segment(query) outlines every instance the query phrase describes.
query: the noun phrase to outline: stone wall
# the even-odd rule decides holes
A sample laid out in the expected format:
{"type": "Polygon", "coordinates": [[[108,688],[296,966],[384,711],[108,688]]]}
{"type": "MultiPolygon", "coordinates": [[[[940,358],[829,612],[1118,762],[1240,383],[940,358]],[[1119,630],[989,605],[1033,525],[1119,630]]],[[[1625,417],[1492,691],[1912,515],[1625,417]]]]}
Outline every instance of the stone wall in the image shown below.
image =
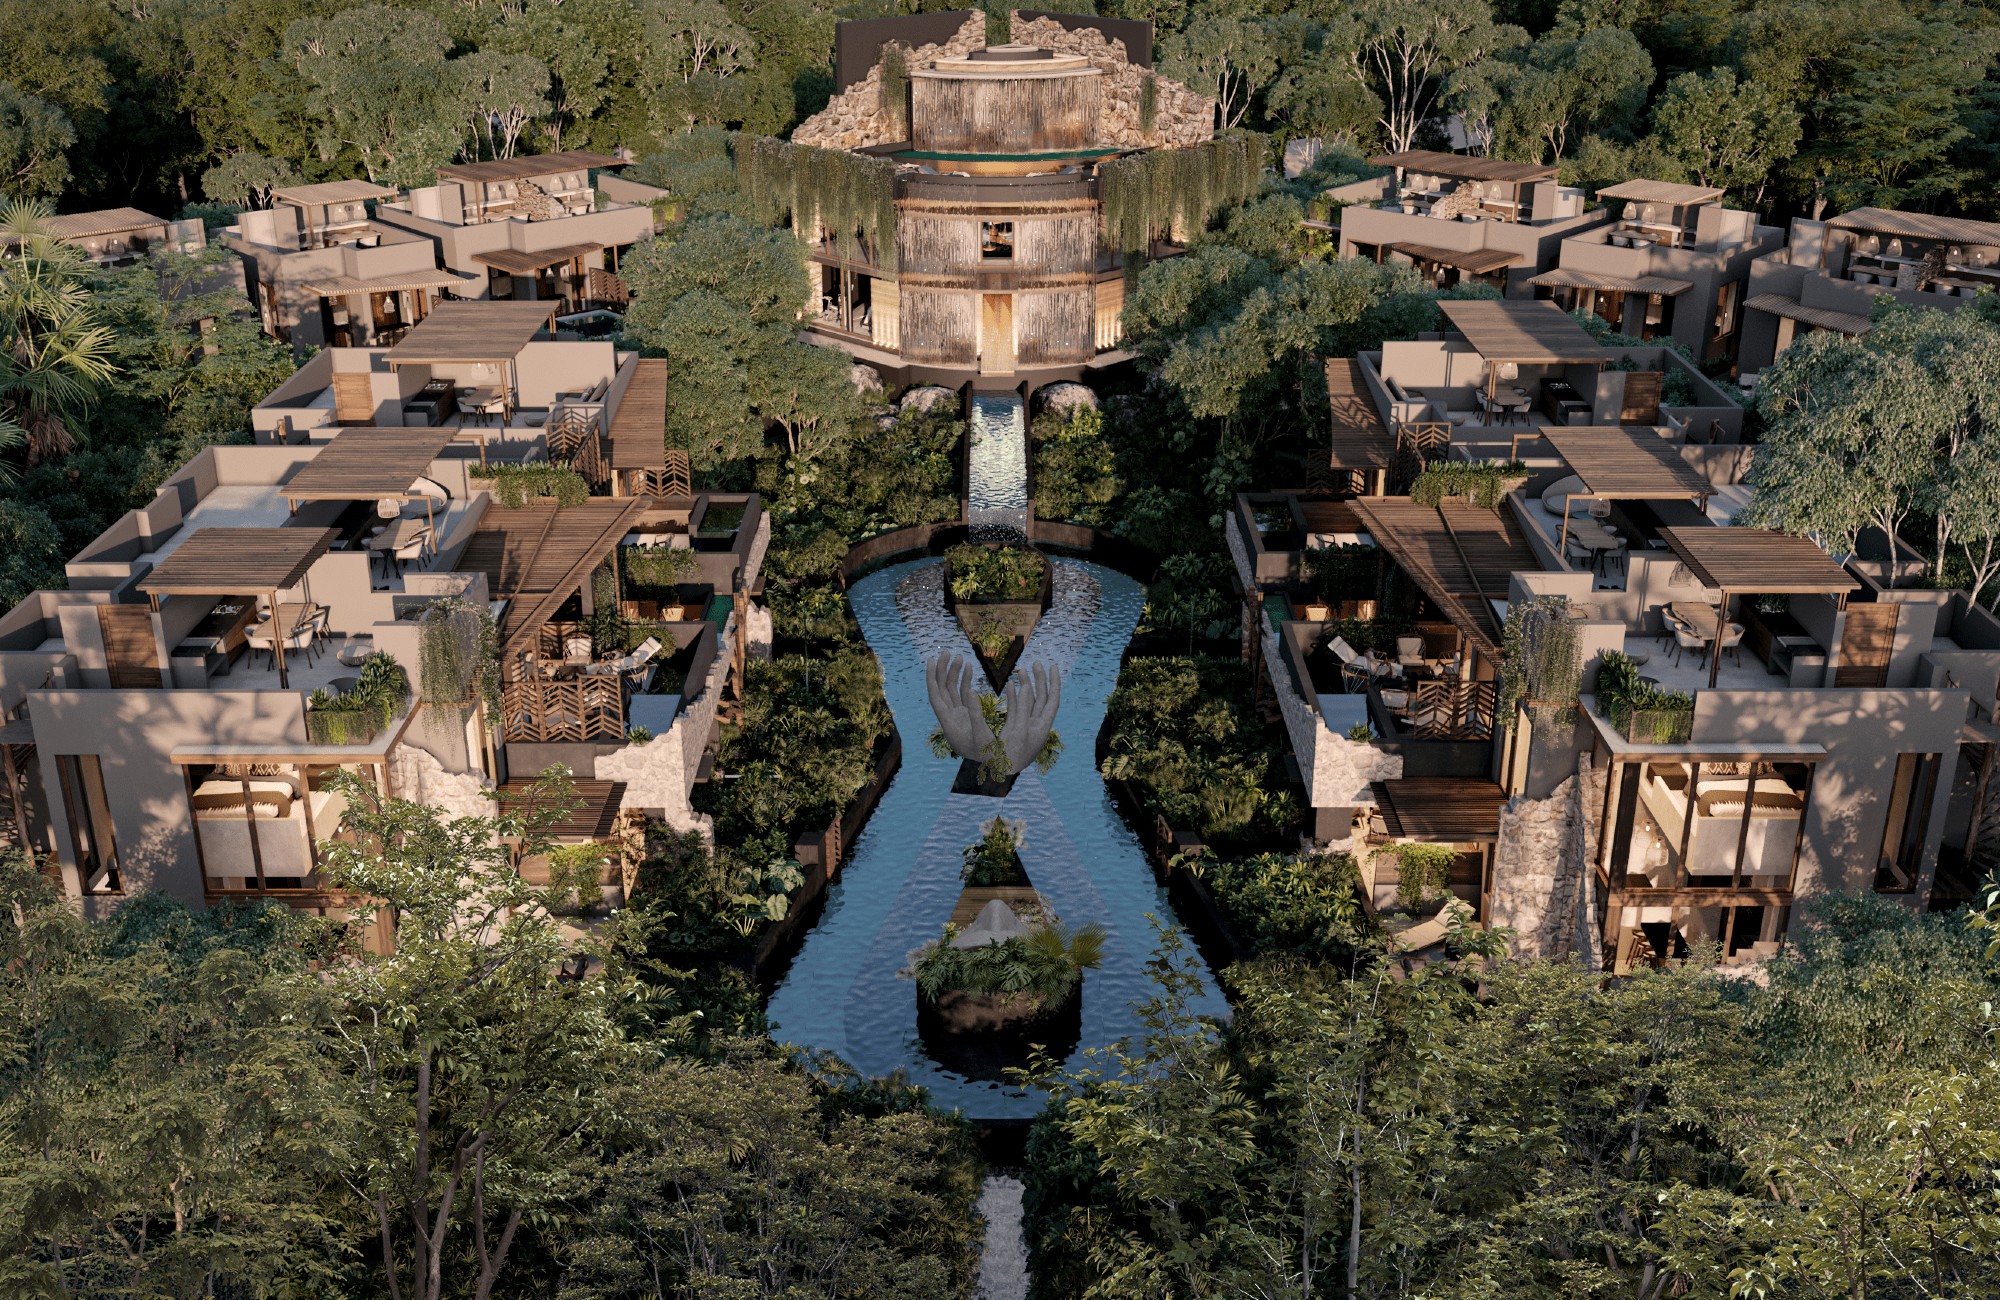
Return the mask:
{"type": "MultiPolygon", "coordinates": [[[[1178,83],[1130,64],[1123,41],[1108,40],[1096,27],[1069,31],[1052,19],[1023,20],[1017,12],[1011,16],[1012,41],[1086,59],[1104,73],[1103,106],[1094,142],[1119,148],[1182,147],[1205,142],[1214,135],[1215,101],[1178,83]],[[1140,129],[1140,99],[1148,77],[1154,82],[1155,113],[1151,131],[1140,129]]],[[[824,110],[803,122],[790,137],[794,144],[850,150],[900,142],[908,137],[882,103],[880,62],[863,79],[831,99],[824,110]]],[[[947,43],[921,46],[909,52],[905,63],[912,71],[932,66],[940,59],[960,57],[986,47],[984,14],[974,14],[947,43]]]]}
{"type": "Polygon", "coordinates": [[[1357,741],[1332,734],[1314,701],[1308,701],[1294,688],[1275,633],[1265,622],[1261,642],[1272,692],[1279,704],[1288,737],[1313,808],[1374,807],[1371,783],[1402,778],[1404,766],[1403,756],[1386,752],[1373,743],[1357,741]]]}
{"type": "MultiPolygon", "coordinates": [[[[387,755],[389,786],[393,796],[439,808],[452,817],[492,817],[497,808],[489,795],[492,786],[477,772],[452,773],[430,752],[413,744],[399,743],[387,755]]],[[[420,717],[411,726],[425,726],[428,719],[420,717]]]]}
{"type": "Polygon", "coordinates": [[[1566,778],[1546,800],[1514,798],[1501,811],[1494,859],[1491,913],[1487,923],[1515,930],[1513,951],[1517,956],[1547,958],[1581,956],[1592,970],[1598,966],[1591,868],[1598,842],[1598,820],[1607,776],[1593,766],[1588,755],[1580,755],[1576,775],[1566,778]]]}
{"type": "MultiPolygon", "coordinates": [[[[879,59],[864,78],[832,98],[825,109],[801,123],[791,136],[793,144],[851,150],[907,140],[908,131],[899,129],[884,105],[881,94],[881,65],[879,59]]],[[[906,64],[912,70],[930,66],[939,58],[960,57],[985,47],[985,14],[974,12],[949,42],[939,45],[925,45],[908,52],[906,64]]]]}
{"type": "Polygon", "coordinates": [[[1096,27],[1069,31],[1053,18],[1023,19],[1016,10],[1011,16],[1010,36],[1013,42],[1084,58],[1104,73],[1103,105],[1096,138],[1097,142],[1125,148],[1184,147],[1204,142],[1214,137],[1215,101],[1171,80],[1130,64],[1123,41],[1109,40],[1096,27]],[[1143,84],[1150,75],[1155,86],[1155,112],[1151,131],[1140,128],[1140,102],[1143,84]]]}
{"type": "Polygon", "coordinates": [[[733,614],[718,636],[716,656],[703,683],[684,698],[683,708],[666,732],[643,744],[631,744],[597,758],[593,775],[597,780],[618,781],[627,784],[621,807],[658,819],[677,831],[697,831],[713,844],[713,819],[692,809],[689,799],[694,777],[713,733],[721,694],[728,676],[736,636],[741,634],[733,614]]]}

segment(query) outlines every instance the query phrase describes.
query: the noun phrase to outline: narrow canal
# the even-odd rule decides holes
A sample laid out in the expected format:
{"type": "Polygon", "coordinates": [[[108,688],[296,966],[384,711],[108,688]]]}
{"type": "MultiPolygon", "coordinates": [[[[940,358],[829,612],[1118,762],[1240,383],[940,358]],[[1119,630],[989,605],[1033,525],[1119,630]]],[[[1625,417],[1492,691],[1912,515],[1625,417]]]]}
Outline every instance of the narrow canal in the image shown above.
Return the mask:
{"type": "MultiPolygon", "coordinates": [[[[1016,673],[1042,662],[1061,671],[1063,682],[1057,729],[1066,751],[1047,775],[1025,770],[1004,799],[951,793],[959,761],[936,759],[924,741],[936,725],[925,690],[924,660],[943,650],[971,656],[964,634],[943,604],[943,562],[930,558],[888,568],[854,584],[849,597],[864,635],[881,663],[887,700],[904,740],[904,763],[854,847],[817,923],[769,1005],[777,1039],[836,1053],[868,1077],[897,1071],[930,1090],[935,1103],[979,1119],[1030,1118],[1042,1102],[1017,1086],[960,1075],[931,1059],[917,1033],[915,984],[900,976],[914,950],[938,936],[960,892],[961,852],[996,814],[1025,827],[1020,853],[1027,875],[1064,923],[1099,923],[1108,933],[1103,965],[1084,977],[1080,1051],[1140,1031],[1134,1005],[1154,993],[1144,966],[1157,943],[1151,917],[1173,924],[1173,915],[1135,836],[1122,822],[1092,759],[1095,738],[1143,602],[1143,588],[1128,577],[1087,562],[1055,558],[1053,604],[1032,635],[1016,673]]],[[[1200,1010],[1223,1015],[1225,1002],[1210,984],[1200,1010]]]]}

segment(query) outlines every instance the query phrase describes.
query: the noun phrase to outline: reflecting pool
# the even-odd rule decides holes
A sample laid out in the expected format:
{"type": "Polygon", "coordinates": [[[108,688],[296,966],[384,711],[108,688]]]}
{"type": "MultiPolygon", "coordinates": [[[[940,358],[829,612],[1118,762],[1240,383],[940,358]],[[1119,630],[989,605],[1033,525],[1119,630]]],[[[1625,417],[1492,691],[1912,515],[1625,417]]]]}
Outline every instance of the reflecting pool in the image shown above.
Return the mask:
{"type": "MultiPolygon", "coordinates": [[[[1099,923],[1107,933],[1103,965],[1084,975],[1081,1050],[1139,1031],[1133,1007],[1154,992],[1144,967],[1157,941],[1148,913],[1172,924],[1172,913],[1137,840],[1119,816],[1091,757],[1097,733],[1144,598],[1139,583],[1098,565],[1054,558],[1054,598],[1015,670],[1040,662],[1061,670],[1064,686],[1056,726],[1067,750],[1047,774],[1025,770],[1004,799],[951,793],[959,760],[933,757],[925,740],[936,726],[925,691],[924,660],[943,650],[972,655],[963,633],[943,604],[941,560],[925,559],[888,568],[854,584],[849,597],[862,630],[882,666],[887,700],[903,739],[903,764],[843,866],[843,875],[768,1008],[778,1039],[837,1053],[867,1077],[899,1070],[930,1090],[935,1103],[981,1119],[1032,1117],[1042,1102],[1019,1088],[962,1077],[930,1060],[917,1034],[915,985],[899,975],[914,950],[938,936],[960,892],[961,852],[996,814],[1025,826],[1020,855],[1029,879],[1065,924],[1099,923]]],[[[1226,1003],[1208,983],[1199,1010],[1224,1015],[1226,1003]]]]}

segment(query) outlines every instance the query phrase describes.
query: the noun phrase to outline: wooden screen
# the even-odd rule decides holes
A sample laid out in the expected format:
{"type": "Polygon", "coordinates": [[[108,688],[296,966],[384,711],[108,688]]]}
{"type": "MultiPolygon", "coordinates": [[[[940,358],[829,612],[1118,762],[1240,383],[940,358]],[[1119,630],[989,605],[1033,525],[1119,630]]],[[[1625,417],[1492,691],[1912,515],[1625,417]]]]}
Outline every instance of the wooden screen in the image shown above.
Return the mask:
{"type": "Polygon", "coordinates": [[[1663,378],[1662,373],[1649,371],[1626,372],[1620,421],[1630,423],[1654,423],[1658,422],[1663,378]]]}
{"type": "Polygon", "coordinates": [[[1900,605],[1883,602],[1851,605],[1846,609],[1846,620],[1834,686],[1846,688],[1877,688],[1886,686],[1900,605]]]}
{"type": "Polygon", "coordinates": [[[104,643],[110,687],[121,689],[159,689],[163,687],[157,638],[154,631],[152,611],[145,605],[106,605],[97,606],[101,635],[104,643]]]}

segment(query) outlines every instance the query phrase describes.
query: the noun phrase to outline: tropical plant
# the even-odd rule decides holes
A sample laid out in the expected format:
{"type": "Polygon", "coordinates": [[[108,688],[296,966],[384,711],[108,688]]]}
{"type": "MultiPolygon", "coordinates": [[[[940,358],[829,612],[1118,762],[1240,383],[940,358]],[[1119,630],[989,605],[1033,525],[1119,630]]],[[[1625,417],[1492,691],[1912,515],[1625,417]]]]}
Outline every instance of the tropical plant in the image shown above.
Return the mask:
{"type": "Polygon", "coordinates": [[[519,509],[531,500],[552,500],[560,508],[577,506],[590,498],[589,483],[574,469],[543,462],[516,464],[492,464],[470,471],[471,479],[492,483],[492,490],[502,506],[509,509],[519,509]]]}
{"type": "Polygon", "coordinates": [[[1489,462],[1440,461],[1425,468],[1412,483],[1409,492],[1410,499],[1419,505],[1435,506],[1448,499],[1468,496],[1476,507],[1490,510],[1497,509],[1508,491],[1528,472],[1526,466],[1518,463],[1500,464],[1489,462]]]}
{"type": "MultiPolygon", "coordinates": [[[[45,204],[11,199],[0,207],[0,450],[26,446],[29,464],[66,454],[74,447],[74,426],[105,383],[113,377],[113,333],[97,316],[84,280],[89,264],[82,250],[57,238],[48,224],[53,211],[45,204]]],[[[11,478],[15,472],[12,466],[0,461],[0,475],[11,478]]]]}
{"type": "Polygon", "coordinates": [[[1034,599],[1039,592],[1047,561],[1039,551],[1027,546],[989,546],[973,543],[964,543],[947,549],[945,556],[948,580],[953,595],[958,601],[977,602],[1023,601],[1034,599]]]}
{"type": "Polygon", "coordinates": [[[308,698],[306,719],[309,738],[317,743],[350,744],[366,742],[387,725],[407,703],[411,693],[406,673],[392,655],[378,650],[362,661],[355,686],[338,694],[323,688],[314,690],[308,698]]]}
{"type": "Polygon", "coordinates": [[[932,1002],[952,991],[979,995],[1018,994],[1044,1009],[1061,1003],[1075,990],[1085,971],[1101,965],[1106,935],[1096,924],[1072,928],[1057,924],[1037,928],[999,942],[959,949],[951,945],[954,929],[948,928],[944,938],[925,948],[912,965],[919,992],[932,1002]]]}
{"type": "Polygon", "coordinates": [[[1237,859],[1209,859],[1204,866],[1201,877],[1241,940],[1253,954],[1280,953],[1323,959],[1345,959],[1363,948],[1377,927],[1363,905],[1358,866],[1350,854],[1270,852],[1237,859]]]}
{"type": "Polygon", "coordinates": [[[997,660],[1006,653],[1013,641],[1013,637],[1000,621],[989,616],[983,620],[969,638],[975,649],[986,659],[997,660]]]}
{"type": "Polygon", "coordinates": [[[1350,544],[1316,547],[1304,551],[1304,562],[1318,600],[1330,605],[1349,600],[1372,599],[1378,594],[1383,566],[1382,551],[1373,545],[1350,544]]]}
{"type": "Polygon", "coordinates": [[[698,557],[692,549],[666,546],[644,547],[622,547],[620,554],[621,566],[628,588],[640,588],[662,591],[674,588],[693,577],[700,567],[698,557]]]}
{"type": "Polygon", "coordinates": [[[895,242],[894,185],[896,162],[842,149],[824,149],[761,137],[739,141],[735,153],[739,186],[761,218],[774,225],[789,222],[799,241],[816,244],[823,237],[837,244],[845,257],[861,259],[872,255],[880,266],[893,270],[895,242]]]}
{"type": "Polygon", "coordinates": [[[1034,507],[1038,517],[1101,527],[1112,521],[1112,504],[1124,491],[1124,482],[1118,474],[1115,448],[1105,432],[1104,416],[1095,408],[1083,407],[1066,417],[1048,411],[1037,417],[1032,428],[1034,448],[1034,507]]]}
{"type": "Polygon", "coordinates": [[[1636,743],[1669,744],[1685,743],[1691,733],[1695,699],[1689,694],[1671,691],[1642,681],[1638,666],[1628,656],[1616,651],[1602,655],[1595,693],[1598,712],[1628,739],[1636,743]]]}
{"type": "Polygon", "coordinates": [[[1579,696],[1582,666],[1577,628],[1567,598],[1560,596],[1539,596],[1511,604],[1503,630],[1500,712],[1511,729],[1518,705],[1560,708],[1574,704],[1579,696]]]}
{"type": "Polygon", "coordinates": [[[962,883],[974,887],[986,887],[1024,885],[1027,881],[1019,856],[1020,832],[1004,820],[996,817],[984,825],[981,839],[963,851],[962,883]]]}
{"type": "Polygon", "coordinates": [[[1458,850],[1446,845],[1422,843],[1400,843],[1383,846],[1375,850],[1375,856],[1394,858],[1398,865],[1397,901],[1403,908],[1414,911],[1432,899],[1449,892],[1450,873],[1459,856],[1458,850]]]}
{"type": "Polygon", "coordinates": [[[1269,139],[1254,132],[1229,132],[1203,144],[1182,148],[1156,149],[1100,162],[1097,167],[1106,242],[1126,255],[1128,275],[1134,274],[1155,241],[1183,241],[1203,232],[1217,212],[1255,195],[1262,182],[1269,139]]]}
{"type": "Polygon", "coordinates": [[[1256,848],[1281,838],[1297,813],[1292,797],[1272,778],[1277,755],[1255,713],[1247,666],[1237,660],[1135,657],[1125,663],[1106,710],[1110,725],[1102,771],[1107,778],[1128,782],[1149,816],[1163,816],[1172,827],[1197,831],[1207,842],[1256,848]]]}

